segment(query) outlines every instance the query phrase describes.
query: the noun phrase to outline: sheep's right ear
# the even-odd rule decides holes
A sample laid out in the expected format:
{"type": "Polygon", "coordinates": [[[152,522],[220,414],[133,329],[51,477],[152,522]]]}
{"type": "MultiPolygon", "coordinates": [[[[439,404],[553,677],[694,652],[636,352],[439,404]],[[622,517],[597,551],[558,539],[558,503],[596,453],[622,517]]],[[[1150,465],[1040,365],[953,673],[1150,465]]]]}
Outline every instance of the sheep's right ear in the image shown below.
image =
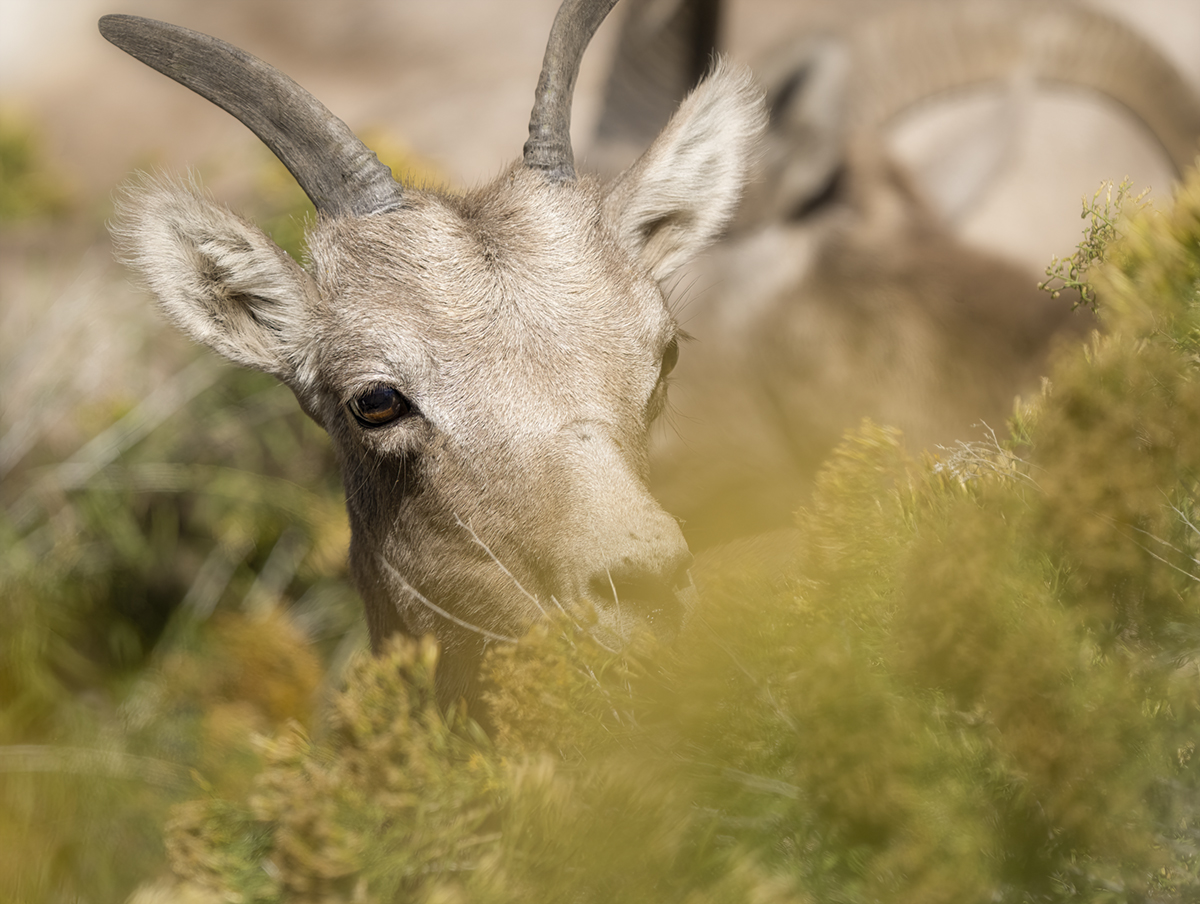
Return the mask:
{"type": "Polygon", "coordinates": [[[306,371],[303,350],[307,347],[315,288],[311,277],[261,230],[204,195],[192,184],[149,181],[129,189],[121,200],[112,229],[123,261],[139,273],[169,319],[187,334],[235,363],[274,374],[300,394],[306,371]]]}

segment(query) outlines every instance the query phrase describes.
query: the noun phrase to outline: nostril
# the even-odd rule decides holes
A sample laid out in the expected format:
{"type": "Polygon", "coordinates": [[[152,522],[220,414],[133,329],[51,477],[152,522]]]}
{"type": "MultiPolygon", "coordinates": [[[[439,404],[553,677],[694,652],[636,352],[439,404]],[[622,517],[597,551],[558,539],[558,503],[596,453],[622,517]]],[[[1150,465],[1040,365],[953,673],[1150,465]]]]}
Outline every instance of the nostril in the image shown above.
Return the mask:
{"type": "Polygon", "coordinates": [[[634,574],[606,571],[593,577],[589,583],[590,594],[606,604],[615,603],[639,608],[646,603],[668,595],[671,591],[667,581],[658,575],[648,573],[634,574]]]}
{"type": "Polygon", "coordinates": [[[606,571],[596,575],[588,582],[589,596],[602,607],[616,606],[623,615],[642,619],[657,633],[674,633],[681,625],[684,612],[678,596],[691,585],[687,567],[683,566],[674,573],[665,575],[656,571],[614,572],[606,571]]]}
{"type": "Polygon", "coordinates": [[[688,553],[685,561],[680,564],[676,570],[670,584],[672,590],[675,594],[693,587],[693,583],[690,568],[695,559],[688,553]]]}

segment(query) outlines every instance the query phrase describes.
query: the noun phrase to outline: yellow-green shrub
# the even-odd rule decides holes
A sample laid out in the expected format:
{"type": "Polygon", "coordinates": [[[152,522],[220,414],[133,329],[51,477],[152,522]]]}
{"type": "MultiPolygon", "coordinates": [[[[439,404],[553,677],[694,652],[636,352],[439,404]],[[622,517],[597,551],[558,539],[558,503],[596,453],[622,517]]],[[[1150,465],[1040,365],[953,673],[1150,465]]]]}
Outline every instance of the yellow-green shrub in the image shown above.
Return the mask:
{"type": "Polygon", "coordinates": [[[1060,355],[1043,396],[1016,410],[1012,443],[985,440],[938,459],[911,460],[893,431],[867,424],[848,437],[827,464],[779,569],[727,566],[708,573],[699,607],[680,638],[667,648],[644,636],[620,654],[593,643],[584,622],[555,618],[488,658],[490,742],[457,713],[446,721],[429,703],[430,647],[406,644],[354,671],[328,736],[318,744],[297,733],[275,741],[255,792],[242,802],[211,799],[180,809],[171,832],[176,872],[251,900],[920,902],[1193,901],[1200,897],[1200,780],[1194,748],[1200,729],[1200,528],[1195,514],[1200,458],[1200,176],[1193,175],[1170,213],[1138,212],[1091,273],[1107,332],[1060,355]]]}

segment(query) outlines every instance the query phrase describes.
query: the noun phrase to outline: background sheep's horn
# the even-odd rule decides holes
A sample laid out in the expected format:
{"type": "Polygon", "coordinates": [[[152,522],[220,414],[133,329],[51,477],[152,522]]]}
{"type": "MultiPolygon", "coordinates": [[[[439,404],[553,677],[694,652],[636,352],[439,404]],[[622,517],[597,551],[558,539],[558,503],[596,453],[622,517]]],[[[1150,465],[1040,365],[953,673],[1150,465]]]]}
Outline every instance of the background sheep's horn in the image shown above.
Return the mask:
{"type": "Polygon", "coordinates": [[[401,205],[403,190],[391,173],[348,127],[302,87],[270,65],[229,44],[199,32],[150,19],[125,15],[106,15],[98,23],[101,34],[114,45],[229,112],[256,134],[289,170],[319,211],[334,215],[363,215],[394,209],[401,205]]]}
{"type": "Polygon", "coordinates": [[[1011,0],[1005,3],[977,3],[904,5],[874,19],[856,36],[860,46],[855,51],[853,130],[877,130],[902,111],[941,92],[1005,78],[1017,69],[1041,83],[1066,85],[1100,92],[1130,110],[1160,143],[1180,173],[1193,164],[1200,146],[1200,98],[1187,80],[1158,48],[1117,16],[1071,3],[1048,3],[1041,0],[1011,0]]]}
{"type": "Polygon", "coordinates": [[[574,159],[570,139],[570,123],[572,96],[583,53],[599,25],[615,4],[616,0],[564,0],[553,23],[536,92],[529,128],[529,138],[524,146],[524,166],[544,170],[548,178],[558,182],[575,180],[574,159]]]}

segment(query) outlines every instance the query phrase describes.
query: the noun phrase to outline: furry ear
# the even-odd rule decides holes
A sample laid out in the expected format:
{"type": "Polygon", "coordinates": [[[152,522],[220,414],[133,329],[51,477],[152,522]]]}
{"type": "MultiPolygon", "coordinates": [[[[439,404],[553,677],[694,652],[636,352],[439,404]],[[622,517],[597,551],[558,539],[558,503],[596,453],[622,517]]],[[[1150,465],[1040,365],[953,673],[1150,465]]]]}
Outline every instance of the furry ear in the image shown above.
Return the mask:
{"type": "Polygon", "coordinates": [[[819,36],[791,42],[767,59],[757,71],[767,89],[769,125],[763,147],[762,178],[752,187],[738,217],[740,223],[772,222],[792,217],[828,189],[845,162],[851,57],[843,40],[819,36]]]}
{"type": "Polygon", "coordinates": [[[755,85],[748,69],[719,60],[710,75],[686,98],[663,131],[637,162],[614,182],[604,201],[604,217],[626,251],[645,265],[655,279],[663,279],[715,239],[730,222],[753,162],[755,149],[767,119],[761,90],[755,85]]]}
{"type": "Polygon", "coordinates": [[[204,195],[194,184],[148,180],[129,189],[121,200],[112,229],[122,260],[139,273],[169,319],[184,332],[235,363],[274,374],[298,392],[304,369],[302,349],[306,346],[315,289],[310,276],[259,229],[204,195]]]}

